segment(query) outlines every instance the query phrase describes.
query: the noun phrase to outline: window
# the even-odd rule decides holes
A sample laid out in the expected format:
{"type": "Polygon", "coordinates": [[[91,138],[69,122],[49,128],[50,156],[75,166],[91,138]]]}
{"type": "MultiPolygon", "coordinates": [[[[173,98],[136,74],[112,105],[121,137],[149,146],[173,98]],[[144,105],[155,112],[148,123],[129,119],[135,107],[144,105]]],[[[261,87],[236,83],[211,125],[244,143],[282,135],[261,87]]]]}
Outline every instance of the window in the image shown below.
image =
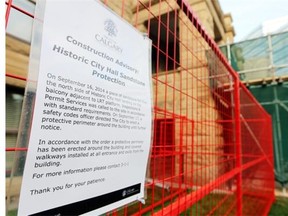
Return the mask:
{"type": "MultiPolygon", "coordinates": [[[[22,89],[20,90],[11,87],[7,87],[6,96],[6,148],[14,148],[16,145],[18,130],[20,119],[22,109],[23,97],[24,92],[22,89]]],[[[7,152],[6,150],[6,177],[10,176],[13,164],[15,151],[7,152]]]]}
{"type": "Polygon", "coordinates": [[[150,20],[150,22],[146,21],[145,25],[148,27],[149,36],[153,43],[152,48],[152,72],[155,73],[165,71],[174,70],[178,68],[180,64],[179,63],[179,37],[178,22],[177,11],[172,11],[165,14],[154,18],[150,20]]]}
{"type": "Polygon", "coordinates": [[[155,178],[160,179],[170,177],[174,175],[175,165],[175,138],[174,140],[175,134],[175,123],[173,119],[156,119],[154,122],[154,139],[152,151],[152,155],[150,175],[155,178]]]}

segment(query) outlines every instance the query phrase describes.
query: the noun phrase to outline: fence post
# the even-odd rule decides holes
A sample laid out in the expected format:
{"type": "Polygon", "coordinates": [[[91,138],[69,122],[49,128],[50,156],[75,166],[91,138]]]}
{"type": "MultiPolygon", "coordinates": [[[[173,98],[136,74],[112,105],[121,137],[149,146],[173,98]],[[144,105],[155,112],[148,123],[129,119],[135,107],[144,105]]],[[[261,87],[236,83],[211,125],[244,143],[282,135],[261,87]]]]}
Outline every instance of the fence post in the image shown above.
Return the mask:
{"type": "Polygon", "coordinates": [[[272,74],[273,78],[276,74],[275,73],[274,61],[273,56],[273,52],[272,41],[271,34],[268,34],[267,38],[268,42],[268,50],[270,63],[269,68],[270,66],[270,74],[271,72],[270,77],[272,74]]]}
{"type": "Polygon", "coordinates": [[[9,18],[12,5],[12,1],[14,0],[9,0],[7,4],[6,2],[7,6],[5,16],[5,30],[7,27],[9,18]]]}
{"type": "Polygon", "coordinates": [[[228,61],[231,67],[232,67],[231,60],[231,46],[230,42],[226,44],[227,48],[227,53],[228,61]]]}
{"type": "Polygon", "coordinates": [[[234,99],[235,125],[235,129],[236,153],[236,167],[239,171],[237,175],[236,174],[237,188],[236,192],[237,196],[236,198],[237,200],[237,211],[236,216],[241,216],[242,214],[242,172],[241,168],[242,164],[242,154],[241,135],[241,122],[240,113],[241,115],[240,108],[240,86],[239,81],[240,83],[239,77],[236,77],[236,78],[234,82],[234,95],[235,101],[234,99]]]}

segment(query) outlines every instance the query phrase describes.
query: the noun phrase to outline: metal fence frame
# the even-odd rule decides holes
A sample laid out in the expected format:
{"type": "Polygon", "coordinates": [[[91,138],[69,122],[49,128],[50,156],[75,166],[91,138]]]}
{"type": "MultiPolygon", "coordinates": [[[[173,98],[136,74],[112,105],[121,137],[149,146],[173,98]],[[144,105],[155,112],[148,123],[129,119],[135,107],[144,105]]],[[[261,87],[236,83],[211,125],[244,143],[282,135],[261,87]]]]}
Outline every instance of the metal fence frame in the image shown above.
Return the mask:
{"type": "MultiPolygon", "coordinates": [[[[286,120],[284,113],[280,114],[279,109],[283,109],[287,112],[287,106],[284,104],[287,103],[287,97],[282,96],[279,100],[277,90],[286,86],[288,78],[288,62],[286,49],[287,49],[288,42],[287,38],[288,32],[284,30],[284,32],[272,34],[242,41],[240,42],[228,44],[220,47],[220,48],[225,54],[228,60],[231,65],[239,75],[240,79],[242,80],[259,102],[266,110],[266,111],[272,115],[275,156],[274,154],[275,162],[275,169],[276,181],[280,183],[285,192],[288,179],[287,167],[288,165],[286,152],[281,150],[287,145],[286,139],[282,139],[283,134],[283,126],[286,120]],[[235,56],[232,58],[232,47],[241,47],[247,53],[252,52],[255,47],[254,43],[259,44],[260,40],[264,49],[250,55],[250,59],[266,56],[269,60],[268,65],[261,65],[252,69],[248,69],[244,70],[235,66],[235,56]],[[285,63],[279,64],[278,60],[282,58],[286,60],[285,63]],[[279,75],[276,71],[282,68],[282,71],[279,75]],[[273,105],[275,112],[270,109],[273,105]],[[266,91],[266,95],[259,93],[266,91]],[[269,96],[270,91],[274,96],[269,96]],[[279,56],[276,59],[275,55],[279,56]],[[266,76],[263,72],[266,71],[266,76]]],[[[245,53],[243,56],[243,61],[245,61],[245,53]]]]}
{"type": "MultiPolygon", "coordinates": [[[[162,121],[163,125],[160,135],[154,129],[154,142],[146,184],[147,192],[147,204],[135,203],[106,214],[109,215],[224,215],[267,215],[274,200],[273,150],[270,117],[241,82],[214,41],[206,32],[193,12],[186,0],[168,1],[159,1],[159,11],[162,7],[167,9],[168,18],[171,10],[180,17],[178,22],[183,26],[179,35],[169,29],[161,16],[154,14],[152,1],[144,1],[138,0],[136,8],[136,18],[141,8],[147,15],[147,33],[151,37],[150,21],[155,18],[160,28],[166,29],[166,36],[173,35],[174,43],[179,43],[182,60],[176,60],[175,54],[168,53],[168,43],[164,49],[157,42],[153,41],[153,46],[156,51],[156,65],[159,65],[159,56],[164,55],[166,59],[166,69],[161,71],[157,67],[152,79],[154,86],[154,121],[162,121]],[[168,145],[166,134],[172,133],[168,126],[174,122],[175,126],[175,135],[172,139],[175,149],[168,145]],[[204,133],[210,135],[208,139],[198,138],[196,132],[200,134],[204,133]],[[173,62],[173,70],[167,68],[168,59],[173,62]],[[177,9],[171,6],[176,2],[177,9]],[[203,92],[209,93],[203,96],[203,92]],[[208,77],[202,76],[207,73],[208,77]],[[199,85],[195,90],[194,86],[199,85]]],[[[12,0],[8,0],[6,4],[6,28],[9,23],[9,14],[11,9],[16,10],[32,18],[35,16],[13,4],[12,0]]],[[[11,201],[11,191],[16,180],[13,171],[8,182],[6,196],[8,206],[11,201]]],[[[16,152],[15,163],[19,152],[26,152],[28,147],[17,147],[6,148],[6,152],[16,152]]],[[[18,76],[6,70],[6,76],[12,78],[26,81],[26,77],[18,76]]],[[[125,0],[123,0],[119,14],[123,17],[125,0]]],[[[133,25],[137,28],[140,24],[136,19],[133,25]]],[[[160,39],[160,29],[156,38],[160,39]]],[[[109,6],[109,0],[103,2],[109,6]]]]}

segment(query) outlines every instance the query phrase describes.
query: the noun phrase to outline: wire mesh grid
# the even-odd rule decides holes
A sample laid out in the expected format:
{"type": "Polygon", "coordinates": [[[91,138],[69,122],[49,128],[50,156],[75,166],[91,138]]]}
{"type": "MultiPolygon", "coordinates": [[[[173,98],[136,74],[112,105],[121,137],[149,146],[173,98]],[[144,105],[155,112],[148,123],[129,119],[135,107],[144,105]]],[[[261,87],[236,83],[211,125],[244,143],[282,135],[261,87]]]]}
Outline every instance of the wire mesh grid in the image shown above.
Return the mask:
{"type": "MultiPolygon", "coordinates": [[[[183,0],[163,0],[155,1],[151,0],[123,1],[103,0],[104,3],[139,30],[147,33],[152,42],[152,75],[154,106],[153,119],[154,123],[153,140],[146,181],[146,204],[134,203],[106,214],[109,215],[263,215],[267,214],[274,199],[273,152],[272,146],[271,121],[269,116],[242,84],[221,53],[216,44],[208,35],[187,2],[183,0]]],[[[17,208],[23,171],[18,167],[24,164],[25,157],[28,146],[7,146],[6,154],[12,153],[12,167],[6,167],[6,206],[8,210],[17,208]]],[[[13,59],[9,52],[17,52],[17,45],[24,42],[7,33],[6,44],[6,76],[8,85],[24,86],[28,67],[27,59],[13,59]],[[25,65],[21,68],[18,64],[25,65]]],[[[6,28],[13,17],[9,15],[13,10],[26,16],[33,21],[33,15],[10,0],[6,2],[6,28]]],[[[29,51],[29,43],[24,43],[28,48],[27,58],[29,51]]]]}

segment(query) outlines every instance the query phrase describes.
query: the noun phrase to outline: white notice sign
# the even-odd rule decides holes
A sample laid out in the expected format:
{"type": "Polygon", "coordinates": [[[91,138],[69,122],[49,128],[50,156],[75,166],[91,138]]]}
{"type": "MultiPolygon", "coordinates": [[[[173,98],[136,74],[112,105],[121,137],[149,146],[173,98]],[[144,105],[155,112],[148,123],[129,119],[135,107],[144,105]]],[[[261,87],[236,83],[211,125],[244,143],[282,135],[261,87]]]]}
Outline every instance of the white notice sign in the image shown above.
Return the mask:
{"type": "MultiPolygon", "coordinates": [[[[36,22],[43,22],[41,50],[39,54],[39,74],[36,93],[34,111],[27,158],[25,166],[18,215],[98,215],[144,197],[144,183],[151,138],[151,104],[150,61],[151,41],[133,28],[130,24],[117,16],[96,0],[74,1],[50,1],[37,1],[37,7],[45,8],[44,19],[36,22]]],[[[40,29],[34,28],[34,33],[40,29]]]]}

